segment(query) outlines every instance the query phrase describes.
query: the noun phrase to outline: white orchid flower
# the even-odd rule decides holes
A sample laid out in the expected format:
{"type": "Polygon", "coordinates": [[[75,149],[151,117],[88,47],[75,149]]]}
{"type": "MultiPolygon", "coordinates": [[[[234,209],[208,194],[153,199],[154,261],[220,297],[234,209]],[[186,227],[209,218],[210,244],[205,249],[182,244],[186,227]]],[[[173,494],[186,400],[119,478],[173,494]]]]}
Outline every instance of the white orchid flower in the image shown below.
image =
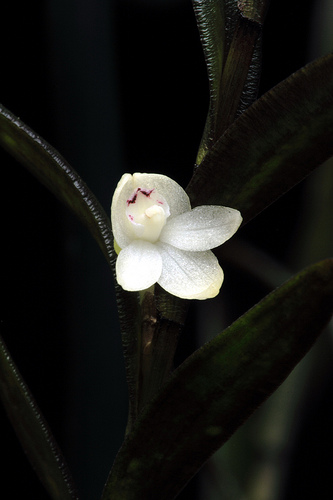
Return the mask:
{"type": "Polygon", "coordinates": [[[145,290],[157,283],[168,292],[176,296],[187,299],[205,299],[214,297],[218,294],[223,281],[223,272],[211,249],[221,245],[236,232],[242,221],[240,211],[222,206],[200,206],[191,210],[189,197],[181,186],[167,176],[156,174],[136,173],[123,175],[114,193],[111,209],[112,227],[117,251],[116,274],[118,283],[126,290],[131,291],[145,290]]]}

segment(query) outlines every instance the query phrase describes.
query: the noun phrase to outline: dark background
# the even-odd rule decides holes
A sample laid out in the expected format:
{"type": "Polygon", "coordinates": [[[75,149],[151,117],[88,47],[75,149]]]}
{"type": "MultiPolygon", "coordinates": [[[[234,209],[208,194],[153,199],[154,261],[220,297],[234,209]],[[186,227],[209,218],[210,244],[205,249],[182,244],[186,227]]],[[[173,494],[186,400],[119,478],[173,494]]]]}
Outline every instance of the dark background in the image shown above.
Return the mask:
{"type": "MultiPolygon", "coordinates": [[[[0,101],[60,151],[87,183],[108,213],[113,191],[122,173],[140,171],[165,173],[185,187],[190,178],[207,111],[208,93],[205,66],[190,0],[167,1],[93,0],[49,0],[45,1],[5,3],[2,19],[0,101]]],[[[97,245],[71,214],[27,172],[1,150],[2,276],[3,293],[0,312],[1,332],[18,366],[48,421],[68,461],[84,500],[98,498],[123,437],[127,412],[127,394],[112,276],[97,245]]],[[[263,68],[260,93],[264,92],[306,63],[310,56],[310,32],[314,1],[284,0],[272,3],[264,29],[263,68]]],[[[314,469],[313,456],[320,456],[332,419],[331,376],[328,372],[327,385],[316,401],[316,410],[305,416],[300,426],[300,440],[296,445],[285,500],[310,498],[329,482],[332,460],[327,459],[314,469]],[[310,461],[312,474],[303,473],[310,461]]],[[[276,203],[243,229],[241,236],[286,264],[301,214],[298,207],[304,196],[302,184],[276,203]]],[[[37,500],[48,498],[31,469],[1,407],[0,413],[1,455],[5,460],[0,472],[1,489],[10,492],[1,498],[21,498],[27,494],[37,500]]],[[[231,306],[230,322],[270,290],[226,264],[226,292],[231,306]]],[[[181,342],[180,359],[196,345],[191,323],[181,342]]],[[[196,498],[200,483],[197,478],[183,492],[181,498],[196,498]]]]}

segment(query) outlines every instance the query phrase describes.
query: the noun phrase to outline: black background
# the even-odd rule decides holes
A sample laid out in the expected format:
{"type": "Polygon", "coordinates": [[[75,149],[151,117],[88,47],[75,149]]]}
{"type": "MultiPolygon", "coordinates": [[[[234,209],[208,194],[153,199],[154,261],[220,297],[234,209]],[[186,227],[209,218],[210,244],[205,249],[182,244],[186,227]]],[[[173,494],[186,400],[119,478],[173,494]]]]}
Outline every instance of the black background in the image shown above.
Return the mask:
{"type": "MultiPolygon", "coordinates": [[[[205,66],[190,0],[174,1],[59,1],[7,2],[3,10],[1,34],[1,55],[0,101],[59,150],[85,180],[108,213],[114,188],[123,172],[147,171],[165,173],[185,187],[190,177],[207,111],[208,99],[205,66]]],[[[123,436],[127,414],[126,387],[112,277],[96,244],[71,214],[27,172],[4,152],[0,151],[1,172],[2,248],[2,295],[0,317],[2,334],[16,362],[48,421],[69,463],[84,499],[98,498],[123,436]]],[[[273,1],[264,27],[263,70],[260,93],[265,92],[309,60],[309,33],[313,1],[273,1]]],[[[325,447],[332,417],[331,381],[329,373],[327,386],[316,402],[317,409],[304,418],[294,457],[285,500],[311,498],[329,484],[332,460],[326,459],[325,447]]],[[[291,243],[300,215],[296,209],[303,195],[302,184],[276,203],[242,230],[241,236],[283,262],[287,261],[291,243]]],[[[1,498],[20,498],[27,494],[37,500],[48,498],[30,467],[8,422],[5,412],[0,409],[1,455],[5,460],[0,472],[1,490],[10,491],[1,498]]],[[[249,308],[268,291],[231,269],[235,285],[226,284],[226,289],[238,306],[232,309],[230,320],[249,308]]],[[[191,323],[182,340],[179,359],[195,347],[191,323]]],[[[199,488],[197,478],[182,493],[181,498],[195,498],[199,488]]]]}

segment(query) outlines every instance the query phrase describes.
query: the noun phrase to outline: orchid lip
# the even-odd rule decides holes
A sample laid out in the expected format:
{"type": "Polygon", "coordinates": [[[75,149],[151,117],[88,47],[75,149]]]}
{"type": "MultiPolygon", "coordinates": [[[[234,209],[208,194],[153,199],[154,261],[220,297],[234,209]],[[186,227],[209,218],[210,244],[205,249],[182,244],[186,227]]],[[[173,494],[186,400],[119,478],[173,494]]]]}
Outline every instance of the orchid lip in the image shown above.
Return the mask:
{"type": "Polygon", "coordinates": [[[155,189],[143,189],[138,187],[126,201],[126,214],[133,227],[136,237],[153,243],[157,241],[166,222],[166,220],[170,214],[169,206],[165,199],[157,193],[155,189]]]}

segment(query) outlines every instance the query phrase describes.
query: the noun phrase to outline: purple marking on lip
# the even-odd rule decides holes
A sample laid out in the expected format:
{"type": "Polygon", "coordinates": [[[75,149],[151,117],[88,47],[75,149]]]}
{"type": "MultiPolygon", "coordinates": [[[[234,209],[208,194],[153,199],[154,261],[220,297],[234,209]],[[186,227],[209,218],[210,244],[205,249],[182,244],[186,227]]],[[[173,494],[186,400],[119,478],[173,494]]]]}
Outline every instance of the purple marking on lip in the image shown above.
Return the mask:
{"type": "Polygon", "coordinates": [[[128,207],[130,204],[134,204],[136,202],[139,191],[140,192],[148,198],[149,198],[154,189],[148,190],[137,188],[137,189],[131,198],[126,201],[128,207]]]}

